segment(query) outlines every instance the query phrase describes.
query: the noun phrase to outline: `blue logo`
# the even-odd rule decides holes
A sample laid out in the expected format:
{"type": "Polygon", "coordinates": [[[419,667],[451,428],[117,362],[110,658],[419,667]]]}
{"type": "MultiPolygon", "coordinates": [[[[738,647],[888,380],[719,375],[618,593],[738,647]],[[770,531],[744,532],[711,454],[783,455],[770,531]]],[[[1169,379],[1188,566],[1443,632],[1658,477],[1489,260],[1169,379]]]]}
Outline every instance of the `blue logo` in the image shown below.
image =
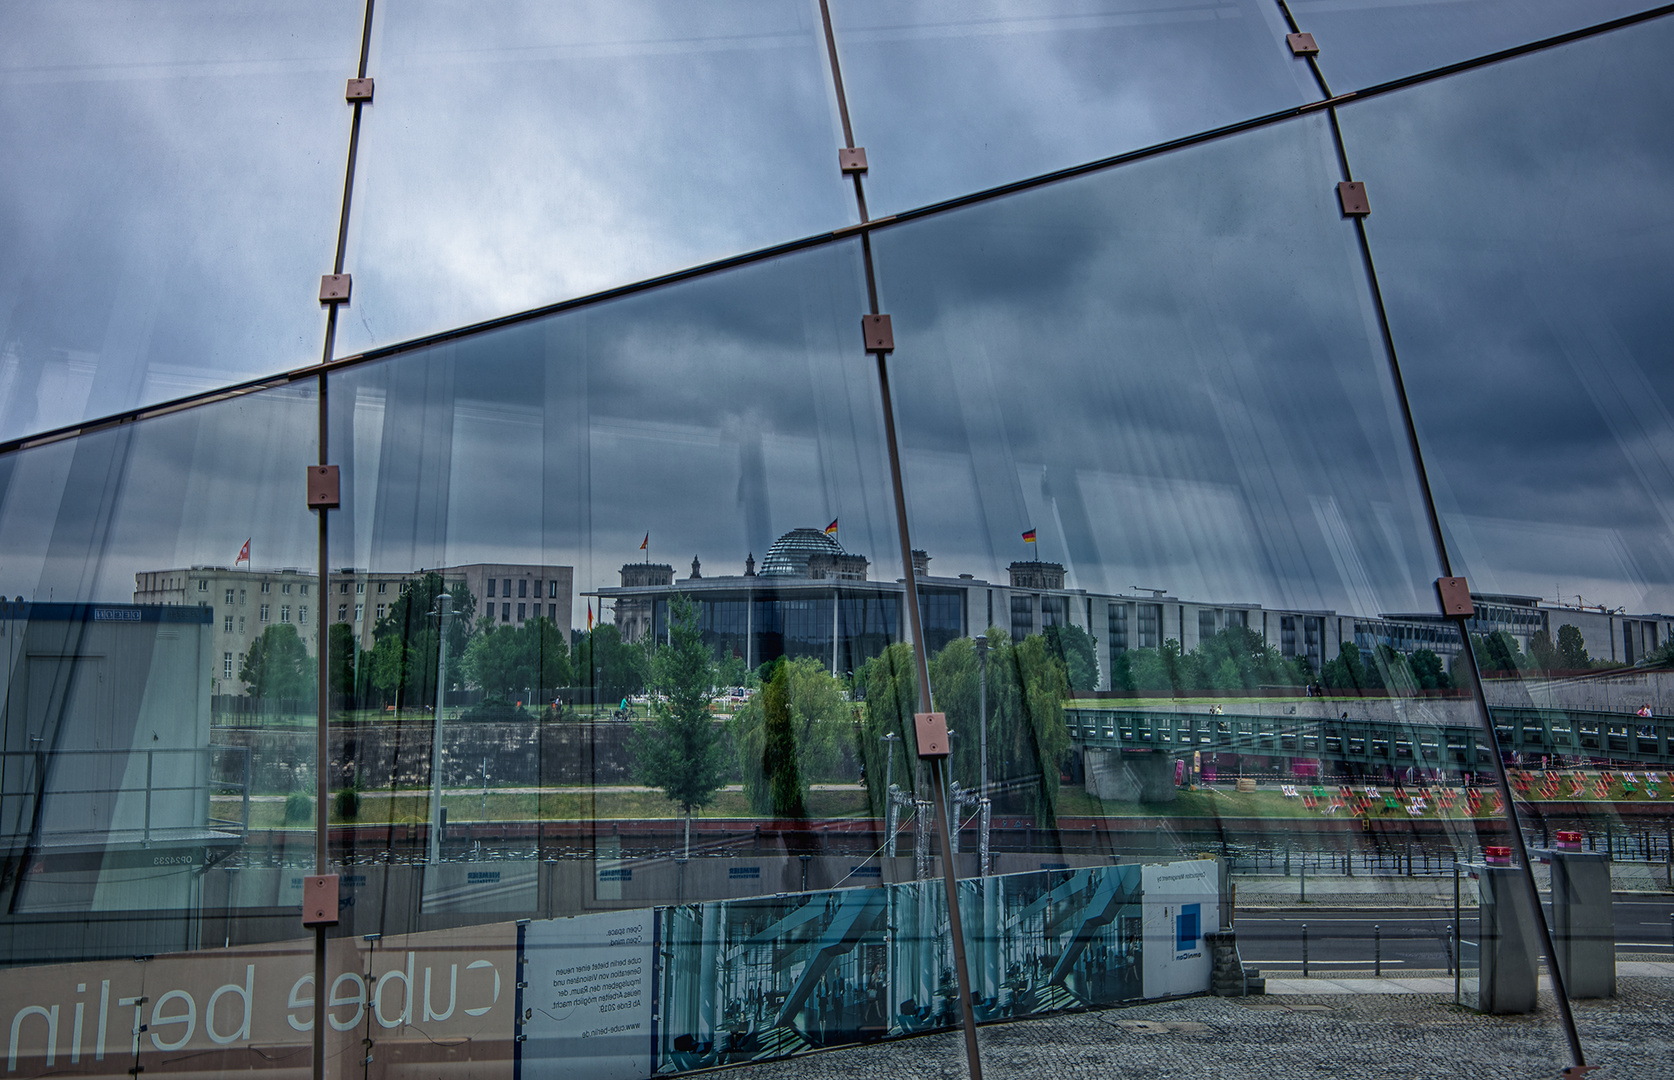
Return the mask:
{"type": "Polygon", "coordinates": [[[1182,905],[1176,920],[1176,950],[1188,950],[1196,947],[1201,934],[1201,904],[1196,904],[1182,905]]]}

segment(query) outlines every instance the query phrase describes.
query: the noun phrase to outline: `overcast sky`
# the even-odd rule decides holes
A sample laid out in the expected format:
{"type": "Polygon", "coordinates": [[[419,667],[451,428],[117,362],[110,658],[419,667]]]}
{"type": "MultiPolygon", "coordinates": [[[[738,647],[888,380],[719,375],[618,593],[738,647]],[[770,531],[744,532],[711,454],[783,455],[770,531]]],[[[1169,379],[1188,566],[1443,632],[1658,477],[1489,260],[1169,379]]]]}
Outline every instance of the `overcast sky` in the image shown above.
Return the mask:
{"type": "MultiPolygon", "coordinates": [[[[1338,166],[1318,115],[896,228],[875,238],[882,301],[896,322],[895,382],[915,538],[938,572],[1002,579],[1027,527],[1084,589],[1163,588],[1189,598],[1361,611],[1427,608],[1435,566],[1352,233],[1333,202],[1338,166]]],[[[1451,539],[1476,587],[1674,611],[1674,386],[1669,386],[1669,29],[1658,25],[1345,107],[1341,116],[1355,173],[1371,186],[1369,234],[1451,539]]],[[[857,244],[849,241],[351,370],[333,385],[333,453],[348,477],[332,561],[390,571],[483,560],[574,564],[579,588],[610,584],[648,531],[655,560],[729,574],[786,530],[840,519],[842,543],[891,580],[900,572],[873,367],[856,349],[865,294],[857,244]]],[[[345,354],[846,224],[856,211],[831,159],[841,137],[814,4],[761,2],[719,9],[633,4],[499,6],[492,21],[442,3],[380,8],[349,251],[357,288],[338,343],[345,354]]],[[[330,259],[347,128],[340,81],[353,65],[359,18],[312,8],[170,4],[0,8],[0,127],[26,148],[0,168],[0,435],[17,434],[312,360],[321,338],[313,284],[330,259]]],[[[832,0],[857,140],[869,148],[872,212],[885,213],[1286,107],[1316,96],[1269,3],[869,4],[832,0]]],[[[136,570],[230,561],[248,536],[259,566],[312,564],[312,518],[299,505],[315,406],[306,390],[282,390],[0,460],[0,591],[126,599],[136,570]]],[[[1412,34],[1415,4],[1296,4],[1337,90],[1575,26],[1577,5],[1417,4],[1445,34],[1412,34]]]]}

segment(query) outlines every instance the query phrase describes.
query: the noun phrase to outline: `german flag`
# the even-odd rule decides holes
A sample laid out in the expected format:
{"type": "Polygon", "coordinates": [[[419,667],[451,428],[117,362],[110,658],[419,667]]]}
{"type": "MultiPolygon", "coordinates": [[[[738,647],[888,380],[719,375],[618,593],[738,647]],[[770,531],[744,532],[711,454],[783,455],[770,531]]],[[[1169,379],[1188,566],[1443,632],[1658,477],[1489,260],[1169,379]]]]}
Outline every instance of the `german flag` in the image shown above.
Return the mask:
{"type": "Polygon", "coordinates": [[[825,527],[824,532],[827,535],[834,535],[838,533],[838,519],[834,519],[829,525],[825,527]]]}
{"type": "Polygon", "coordinates": [[[1024,542],[1032,544],[1036,542],[1036,530],[1032,528],[1022,533],[1022,538],[1024,542]]]}

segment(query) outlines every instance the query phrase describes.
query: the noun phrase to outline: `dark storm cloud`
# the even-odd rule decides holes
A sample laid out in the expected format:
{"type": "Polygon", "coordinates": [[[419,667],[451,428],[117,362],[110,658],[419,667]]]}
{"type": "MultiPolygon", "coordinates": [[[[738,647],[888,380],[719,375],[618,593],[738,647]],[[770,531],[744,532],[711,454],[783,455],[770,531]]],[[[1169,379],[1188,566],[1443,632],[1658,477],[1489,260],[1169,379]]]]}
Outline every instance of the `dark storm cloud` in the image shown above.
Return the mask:
{"type": "Polygon", "coordinates": [[[374,49],[379,94],[364,123],[350,256],[357,268],[356,307],[337,341],[340,355],[585,294],[834,228],[854,220],[855,205],[834,163],[839,144],[823,38],[814,5],[756,0],[724,6],[608,2],[565,5],[561,18],[545,3],[500,4],[488,20],[467,4],[425,3],[381,9],[374,49]]]}
{"type": "Polygon", "coordinates": [[[1674,608],[1674,371],[1667,342],[1674,336],[1671,193],[1674,153],[1665,131],[1674,96],[1662,74],[1674,40],[1674,23],[1664,19],[1345,108],[1342,120],[1355,168],[1377,194],[1368,229],[1413,403],[1452,531],[1475,577],[1507,592],[1586,594],[1589,602],[1656,610],[1674,608]]]}
{"type": "Polygon", "coordinates": [[[8,455],[0,489],[0,594],[43,600],[124,602],[132,599],[135,573],[201,564],[231,566],[246,538],[252,542],[252,561],[259,567],[303,567],[314,562],[314,519],[303,503],[304,467],[315,459],[313,436],[317,407],[311,394],[288,388],[237,398],[8,455]]]}
{"type": "Polygon", "coordinates": [[[315,297],[318,274],[330,269],[347,126],[341,82],[357,56],[359,17],[350,4],[246,2],[225,5],[76,2],[6,6],[0,16],[0,140],[8,149],[0,174],[0,437],[11,438],[307,363],[319,354],[324,325],[315,297]]]}
{"type": "Polygon", "coordinates": [[[1303,30],[1313,33],[1320,47],[1319,64],[1335,92],[1358,89],[1597,24],[1657,6],[1654,0],[1587,0],[1586,4],[1563,0],[1294,0],[1288,5],[1303,30]]]}
{"type": "Polygon", "coordinates": [[[895,320],[897,383],[916,541],[959,567],[1003,578],[1005,564],[1029,554],[1017,537],[1035,526],[1042,557],[1065,562],[1078,585],[1103,592],[1141,583],[1195,598],[1367,611],[1410,607],[1429,573],[1414,486],[1365,302],[1352,233],[1334,206],[1335,165],[1324,120],[1308,118],[890,229],[875,240],[886,306],[895,320]]]}
{"type": "Polygon", "coordinates": [[[1277,5],[1261,0],[1191,0],[1163,5],[1122,0],[1076,2],[925,0],[851,0],[831,6],[857,140],[869,149],[869,203],[877,214],[899,211],[1287,108],[1318,97],[1311,79],[1283,45],[1284,28],[1277,5]]]}

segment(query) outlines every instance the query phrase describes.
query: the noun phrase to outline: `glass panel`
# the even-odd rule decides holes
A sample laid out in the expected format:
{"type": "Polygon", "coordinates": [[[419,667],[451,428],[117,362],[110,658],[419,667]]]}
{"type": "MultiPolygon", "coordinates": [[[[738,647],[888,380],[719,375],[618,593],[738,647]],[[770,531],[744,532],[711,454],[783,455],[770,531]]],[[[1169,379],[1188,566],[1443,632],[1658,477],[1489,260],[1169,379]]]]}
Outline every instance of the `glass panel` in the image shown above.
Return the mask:
{"type": "Polygon", "coordinates": [[[300,491],[304,467],[312,458],[318,402],[306,388],[271,390],[23,451],[0,458],[0,642],[5,648],[4,745],[0,749],[0,833],[5,839],[3,963],[26,965],[132,957],[296,937],[300,882],[313,860],[314,667],[318,607],[309,595],[317,533],[300,491]]]}
{"type": "Polygon", "coordinates": [[[976,6],[944,0],[833,0],[831,8],[856,141],[868,149],[867,199],[873,215],[880,216],[1165,141],[1314,100],[1319,94],[1304,66],[1295,63],[1284,45],[1284,27],[1277,6],[1260,0],[1232,0],[1214,6],[1140,3],[1133,0],[1061,0],[1048,4],[1004,0],[976,6]]]}
{"type": "Polygon", "coordinates": [[[349,263],[356,276],[354,310],[337,330],[339,356],[581,295],[838,227],[854,219],[854,202],[836,165],[837,129],[824,39],[816,8],[760,0],[717,7],[603,0],[566,4],[556,16],[550,5],[529,0],[497,5],[490,20],[473,4],[431,0],[379,9],[372,56],[378,95],[362,127],[349,263]]]}
{"type": "Polygon", "coordinates": [[[355,71],[362,22],[358,4],[243,1],[206,7],[190,0],[149,3],[80,1],[47,5],[7,4],[0,12],[0,142],[8,148],[0,168],[0,439],[8,439],[199,392],[223,384],[317,362],[325,328],[317,297],[319,275],[330,271],[341,199],[348,118],[342,82],[355,71]]]}
{"type": "Polygon", "coordinates": [[[344,746],[335,784],[359,792],[355,825],[336,855],[368,876],[354,911],[356,933],[523,916],[563,916],[732,898],[882,881],[867,856],[877,848],[852,749],[848,675],[900,637],[901,579],[874,364],[860,351],[861,273],[856,242],[848,242],[505,327],[345,371],[332,380],[333,445],[345,468],[344,509],[333,539],[332,617],[342,625],[344,693],[332,736],[344,746]],[[799,716],[793,773],[769,765],[768,714],[785,703],[799,716]],[[445,824],[430,850],[432,739],[441,727],[445,824]],[[446,658],[439,655],[432,612],[443,589],[452,602],[446,658]]]}
{"type": "MultiPolygon", "coordinates": [[[[1227,938],[1235,903],[1268,909],[1236,917],[1242,962],[1304,994],[1308,978],[1452,973],[1453,867],[1482,859],[1509,834],[1475,700],[1446,676],[1458,644],[1432,616],[1429,638],[1387,644],[1388,631],[1434,609],[1436,566],[1352,227],[1336,206],[1337,165],[1326,117],[1316,115],[879,231],[872,240],[897,346],[892,363],[913,542],[930,554],[931,586],[962,591],[989,625],[985,642],[959,636],[930,657],[932,692],[955,734],[951,767],[961,790],[963,873],[1073,870],[1139,862],[1137,911],[1087,901],[1088,882],[1065,886],[1057,902],[1089,905],[1085,913],[1051,923],[1034,962],[1020,964],[996,1000],[1033,994],[1045,1010],[1245,986],[1227,938]],[[1315,922],[1303,903],[1349,909],[1315,922]]],[[[882,758],[881,736],[899,731],[910,672],[868,667],[864,751],[882,758]]],[[[1516,894],[1509,899],[1517,929],[1534,929],[1516,894]]],[[[1449,1037],[1466,1042],[1487,1034],[1459,1027],[1449,1037]]]]}
{"type": "Polygon", "coordinates": [[[1477,595],[1473,629],[1490,701],[1534,845],[1580,849],[1562,856],[1557,921],[1577,928],[1571,945],[1557,944],[1578,997],[1596,997],[1631,960],[1668,955],[1667,915],[1635,898],[1617,900],[1612,927],[1609,892],[1668,888],[1671,854],[1673,698],[1666,671],[1674,620],[1674,554],[1668,539],[1674,512],[1674,377],[1666,358],[1674,317],[1666,300],[1674,286],[1674,159],[1664,127],[1674,96],[1665,76],[1674,23],[1667,18],[1369,101],[1341,113],[1351,158],[1378,200],[1367,225],[1397,343],[1457,564],[1477,595]]]}
{"type": "Polygon", "coordinates": [[[1301,29],[1312,33],[1320,47],[1319,64],[1334,92],[1340,94],[1590,26],[1655,7],[1651,0],[1589,0],[1585,4],[1564,0],[1449,0],[1437,3],[1413,3],[1408,0],[1293,0],[1289,6],[1301,29]]]}

